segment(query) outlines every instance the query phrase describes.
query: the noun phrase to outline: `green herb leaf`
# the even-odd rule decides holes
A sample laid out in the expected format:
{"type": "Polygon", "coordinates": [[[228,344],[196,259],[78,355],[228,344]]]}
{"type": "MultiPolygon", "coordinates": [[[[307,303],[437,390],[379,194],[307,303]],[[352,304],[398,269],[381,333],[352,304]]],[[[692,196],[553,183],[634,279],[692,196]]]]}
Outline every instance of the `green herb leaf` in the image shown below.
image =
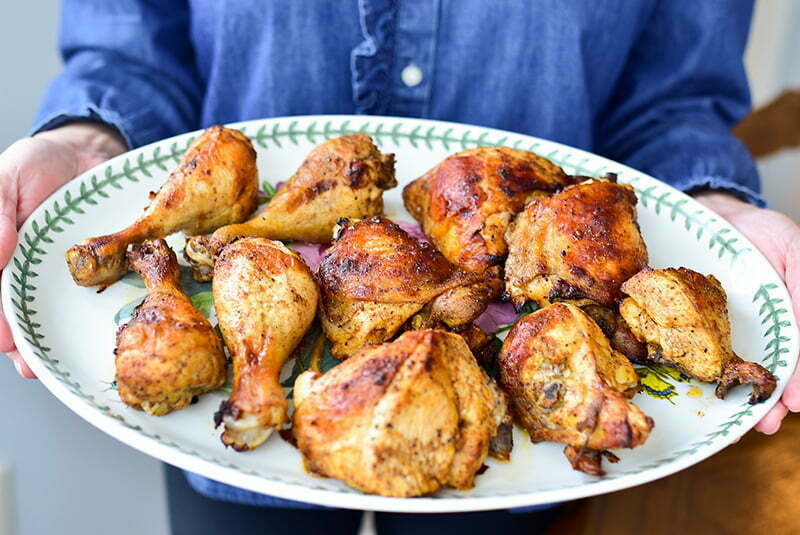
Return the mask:
{"type": "Polygon", "coordinates": [[[195,307],[203,313],[206,318],[209,318],[213,309],[213,296],[211,291],[203,291],[190,296],[190,300],[195,307]]]}
{"type": "Polygon", "coordinates": [[[320,337],[322,338],[322,354],[316,356],[317,365],[320,372],[323,374],[341,362],[330,353],[330,342],[325,338],[320,323],[316,319],[295,351],[295,358],[291,374],[281,385],[285,387],[292,387],[295,381],[300,374],[312,368],[315,358],[314,352],[316,348],[319,351],[320,337]]]}
{"type": "Polygon", "coordinates": [[[141,304],[144,300],[146,296],[142,296],[127,303],[122,307],[118,311],[115,315],[114,320],[116,325],[120,325],[124,321],[128,319],[132,314],[134,309],[141,304]]]}
{"type": "Polygon", "coordinates": [[[259,204],[265,204],[270,202],[276,193],[276,189],[268,180],[263,180],[261,189],[263,193],[259,200],[259,204]]]}

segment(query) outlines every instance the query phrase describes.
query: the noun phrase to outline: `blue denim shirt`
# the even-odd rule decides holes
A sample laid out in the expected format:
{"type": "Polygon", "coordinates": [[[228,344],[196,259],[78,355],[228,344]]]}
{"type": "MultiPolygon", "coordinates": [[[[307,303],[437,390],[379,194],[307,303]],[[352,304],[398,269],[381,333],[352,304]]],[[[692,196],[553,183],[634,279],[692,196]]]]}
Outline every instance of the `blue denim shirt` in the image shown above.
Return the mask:
{"type": "MultiPolygon", "coordinates": [[[[602,154],[656,176],[685,191],[707,188],[724,189],[760,205],[758,176],[750,156],[729,130],[749,109],[749,93],[742,61],[752,9],[751,0],[420,0],[338,0],[334,2],[291,0],[63,0],[60,46],[66,66],[45,94],[33,131],[52,128],[78,118],[94,118],[116,126],[131,148],[211,124],[274,116],[341,113],[397,115],[473,123],[539,136],[602,154]]],[[[205,494],[248,503],[273,504],[272,499],[190,476],[193,486],[205,494]]]]}

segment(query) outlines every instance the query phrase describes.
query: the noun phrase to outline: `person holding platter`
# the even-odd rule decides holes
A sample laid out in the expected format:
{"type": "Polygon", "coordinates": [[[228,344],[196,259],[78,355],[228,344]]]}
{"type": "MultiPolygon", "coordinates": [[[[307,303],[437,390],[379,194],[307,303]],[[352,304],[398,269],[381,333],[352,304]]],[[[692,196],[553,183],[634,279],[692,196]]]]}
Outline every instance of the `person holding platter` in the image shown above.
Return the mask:
{"type": "MultiPolygon", "coordinates": [[[[351,0],[338,2],[169,0],[63,0],[60,47],[66,66],[45,94],[30,136],[15,143],[0,155],[0,266],[6,266],[17,243],[17,228],[49,194],[77,175],[122,152],[170,136],[214,124],[259,118],[308,114],[351,114],[408,116],[470,123],[538,136],[601,154],[650,174],[691,195],[729,221],[757,246],[787,283],[796,316],[800,314],[800,227],[785,216],[765,208],[753,159],[729,131],[749,110],[749,90],[742,61],[752,10],[752,1],[692,2],[687,0],[498,2],[434,0],[351,0]]],[[[168,472],[173,532],[209,533],[269,526],[272,533],[322,526],[330,533],[355,532],[358,512],[296,509],[301,506],[188,475],[195,495],[178,472],[168,472]]],[[[462,527],[470,533],[546,525],[549,513],[492,512],[442,516],[384,515],[378,518],[379,533],[431,532],[462,527]]],[[[776,433],[788,411],[800,411],[800,379],[796,373],[776,405],[755,428],[766,434],[776,433]]],[[[16,350],[7,324],[0,320],[0,346],[24,377],[34,376],[16,350]]]]}

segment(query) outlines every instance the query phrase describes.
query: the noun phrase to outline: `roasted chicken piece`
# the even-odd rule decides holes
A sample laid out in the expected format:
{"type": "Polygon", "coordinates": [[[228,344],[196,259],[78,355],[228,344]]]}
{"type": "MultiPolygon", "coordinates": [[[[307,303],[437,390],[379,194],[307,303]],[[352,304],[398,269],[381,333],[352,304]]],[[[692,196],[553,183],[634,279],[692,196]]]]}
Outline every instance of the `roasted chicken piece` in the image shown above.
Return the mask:
{"type": "Polygon", "coordinates": [[[131,266],[142,277],[148,292],[144,301],[135,309],[131,320],[118,331],[116,345],[116,381],[120,398],[129,406],[159,416],[185,407],[197,396],[221,387],[226,379],[226,361],[221,342],[210,323],[181,290],[179,266],[175,255],[162,238],[131,246],[127,254],[131,266]]]}
{"type": "Polygon", "coordinates": [[[631,362],[642,364],[647,361],[647,348],[631,331],[627,324],[620,314],[617,306],[609,307],[590,304],[584,304],[581,308],[594,320],[608,338],[613,348],[626,356],[631,362]]]}
{"type": "Polygon", "coordinates": [[[625,356],[613,349],[605,335],[591,318],[575,305],[557,302],[520,319],[509,333],[498,357],[501,385],[509,396],[511,408],[517,422],[525,428],[534,442],[552,441],[566,444],[564,452],[574,469],[593,475],[602,475],[601,459],[605,455],[615,462],[616,458],[604,450],[635,447],[644,443],[653,427],[653,421],[628,399],[639,389],[638,376],[625,356]]]}
{"type": "Polygon", "coordinates": [[[317,274],[321,295],[320,317],[325,334],[330,341],[332,354],[338,358],[346,358],[365,345],[380,343],[390,339],[416,315],[412,322],[415,329],[441,325],[450,328],[467,328],[473,320],[484,311],[486,300],[480,275],[463,271],[452,265],[430,244],[413,238],[397,225],[382,217],[377,216],[355,222],[343,219],[337,229],[335,242],[322,258],[317,274]]]}
{"type": "Polygon", "coordinates": [[[206,130],[186,151],[179,166],[156,193],[151,193],[151,201],[143,215],[127,228],[114,234],[90,239],[69,249],[66,254],[67,263],[75,283],[82,286],[107,285],[119,280],[129,269],[125,257],[128,245],[150,238],[162,238],[179,231],[189,234],[208,233],[221,226],[242,221],[254,211],[257,203],[258,179],[256,165],[256,154],[248,138],[237,130],[216,126],[206,130]]]}
{"type": "Polygon", "coordinates": [[[711,275],[705,276],[692,270],[682,267],[677,269],[645,269],[624,283],[621,290],[629,296],[620,304],[620,312],[636,337],[647,344],[649,360],[671,366],[700,381],[717,382],[716,395],[723,400],[729,388],[738,384],[752,385],[751,404],[768,399],[776,387],[776,378],[759,364],[743,360],[734,353],[731,343],[726,294],[720,282],[711,275]]]}
{"type": "Polygon", "coordinates": [[[647,251],[636,221],[636,197],[632,187],[601,179],[592,179],[580,184],[571,186],[552,196],[534,201],[521,212],[509,228],[506,236],[509,247],[509,256],[505,266],[506,289],[513,304],[518,307],[531,300],[542,306],[559,301],[569,301],[580,304],[590,303],[610,307],[614,306],[621,296],[620,287],[622,283],[645,267],[648,261],[647,251]]]}
{"type": "Polygon", "coordinates": [[[593,179],[571,186],[552,196],[535,200],[522,211],[510,226],[506,235],[510,253],[505,266],[506,293],[517,309],[528,301],[533,301],[542,307],[555,302],[568,302],[584,307],[611,339],[614,347],[634,359],[642,359],[646,351],[627,330],[617,313],[622,283],[645,267],[648,261],[647,251],[636,220],[636,196],[631,186],[618,184],[613,174],[606,179],[593,179]]]}
{"type": "Polygon", "coordinates": [[[263,443],[274,428],[288,422],[287,403],[284,391],[279,382],[279,375],[282,367],[302,338],[314,319],[318,300],[318,291],[310,271],[299,255],[285,247],[282,243],[260,238],[245,238],[228,245],[222,252],[216,264],[212,290],[219,325],[233,362],[233,388],[229,400],[223,402],[215,417],[216,424],[224,423],[223,443],[239,451],[251,450],[263,443]]]}
{"type": "Polygon", "coordinates": [[[502,267],[507,251],[504,234],[511,220],[531,200],[554,192],[576,181],[550,161],[532,153],[504,147],[479,147],[451,155],[403,190],[404,205],[420,224],[424,233],[449,261],[463,269],[484,275],[484,293],[488,300],[498,298],[503,292],[502,267]]]}
{"type": "Polygon", "coordinates": [[[486,458],[490,445],[506,415],[504,399],[493,392],[490,379],[479,367],[463,339],[455,334],[433,329],[404,332],[395,342],[366,347],[346,361],[323,374],[307,371],[300,375],[294,385],[293,431],[307,470],[317,475],[336,478],[363,492],[398,497],[410,497],[431,493],[445,486],[468,490],[474,486],[474,479],[486,458]]]}
{"type": "Polygon", "coordinates": [[[448,260],[466,270],[478,272],[491,272],[497,277],[507,252],[504,234],[513,217],[531,200],[554,192],[574,182],[576,178],[566,175],[560,167],[545,159],[534,154],[505,147],[480,147],[455,154],[447,158],[425,174],[405,187],[403,194],[405,206],[421,225],[423,231],[448,260]]]}
{"type": "Polygon", "coordinates": [[[217,256],[224,246],[235,238],[246,236],[264,237],[276,240],[293,240],[328,244],[332,239],[333,228],[340,217],[363,218],[383,213],[382,191],[395,187],[394,154],[382,154],[367,135],[358,133],[329,140],[314,149],[296,172],[278,191],[263,211],[248,222],[219,228],[212,235],[192,237],[187,243],[185,254],[192,266],[196,280],[209,280],[217,256]]]}

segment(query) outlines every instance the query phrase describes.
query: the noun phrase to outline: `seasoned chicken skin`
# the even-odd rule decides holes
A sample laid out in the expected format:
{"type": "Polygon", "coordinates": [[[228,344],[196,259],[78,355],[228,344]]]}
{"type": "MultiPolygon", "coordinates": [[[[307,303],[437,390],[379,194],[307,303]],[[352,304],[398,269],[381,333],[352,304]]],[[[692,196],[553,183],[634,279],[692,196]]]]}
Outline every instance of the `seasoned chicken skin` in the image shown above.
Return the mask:
{"type": "Polygon", "coordinates": [[[233,388],[229,400],[223,402],[215,418],[217,425],[224,422],[223,443],[239,451],[250,450],[263,443],[274,428],[288,422],[287,405],[284,391],[279,382],[280,370],[308,329],[314,318],[318,301],[318,291],[309,269],[300,257],[280,243],[262,238],[244,238],[226,246],[216,263],[212,289],[219,325],[233,362],[233,388]]]}
{"type": "Polygon", "coordinates": [[[534,154],[505,147],[481,147],[464,151],[448,157],[428,172],[405,187],[403,194],[405,206],[420,224],[424,233],[449,261],[468,271],[483,272],[501,266],[507,252],[504,234],[511,220],[532,199],[552,193],[574,182],[560,167],[545,159],[534,154]]]}
{"type": "Polygon", "coordinates": [[[648,261],[647,251],[636,221],[636,197],[632,187],[604,180],[591,180],[569,187],[552,196],[534,201],[514,220],[506,235],[509,248],[509,256],[505,266],[506,290],[513,304],[518,307],[531,300],[542,306],[555,302],[567,300],[581,304],[590,303],[612,308],[621,297],[620,288],[622,283],[645,267],[648,261]]]}
{"type": "Polygon", "coordinates": [[[449,261],[465,270],[483,274],[484,282],[480,291],[487,303],[501,296],[503,290],[502,267],[507,251],[504,234],[511,220],[530,200],[554,192],[575,181],[555,164],[532,153],[504,147],[481,147],[454,154],[404,188],[403,197],[406,208],[420,224],[424,233],[449,261]]]}
{"type": "Polygon", "coordinates": [[[346,358],[365,345],[384,342],[398,333],[408,320],[419,313],[413,326],[417,328],[440,325],[452,328],[465,327],[485,309],[486,301],[479,275],[461,270],[452,265],[430,244],[413,238],[397,225],[382,216],[356,221],[342,220],[334,244],[322,258],[317,275],[321,293],[320,317],[324,331],[331,343],[331,353],[338,358],[346,358]]]}
{"type": "Polygon", "coordinates": [[[116,381],[120,398],[129,406],[159,416],[185,407],[197,396],[221,387],[226,379],[226,361],[220,339],[209,322],[182,291],[179,283],[180,273],[176,257],[163,238],[131,246],[128,256],[132,268],[140,274],[147,288],[148,293],[143,303],[136,308],[130,321],[118,331],[115,353],[116,357],[116,381]]]}
{"type": "Polygon", "coordinates": [[[322,375],[308,371],[299,376],[294,386],[293,431],[307,470],[318,475],[336,478],[363,492],[387,496],[408,497],[431,493],[445,486],[461,489],[473,488],[476,472],[481,468],[506,411],[502,398],[493,394],[490,380],[477,364],[463,339],[455,334],[434,329],[404,332],[395,342],[366,347],[346,361],[322,375]]]}
{"type": "Polygon", "coordinates": [[[244,221],[254,210],[257,203],[258,179],[256,165],[256,154],[248,138],[238,131],[219,126],[213,126],[205,131],[186,151],[179,166],[155,194],[151,194],[151,201],[143,215],[127,228],[114,234],[89,239],[69,249],[66,254],[67,264],[75,282],[82,286],[108,285],[120,279],[128,270],[125,256],[128,245],[150,238],[162,238],[179,231],[190,235],[210,232],[221,226],[244,221]]]}
{"type": "Polygon", "coordinates": [[[705,382],[717,382],[716,396],[723,399],[730,388],[738,384],[749,384],[754,388],[749,403],[756,403],[768,399],[776,387],[776,378],[759,364],[742,360],[734,353],[731,343],[726,294],[720,282],[711,275],[705,276],[692,270],[682,267],[677,269],[645,269],[623,284],[622,289],[629,297],[625,298],[620,306],[620,312],[636,337],[647,344],[649,359],[678,369],[689,376],[705,382]]]}
{"type": "Polygon", "coordinates": [[[636,197],[632,187],[615,183],[615,175],[610,175],[608,179],[593,179],[567,188],[553,196],[536,200],[527,206],[509,227],[506,237],[509,247],[509,255],[505,267],[506,294],[517,308],[530,300],[542,307],[554,302],[569,302],[583,307],[611,339],[613,347],[636,361],[644,358],[646,350],[631,334],[617,313],[618,302],[621,298],[620,288],[623,282],[644,268],[648,261],[647,251],[636,220],[636,197]]]}
{"type": "Polygon", "coordinates": [[[382,192],[395,186],[394,154],[382,154],[367,135],[359,133],[331,139],[312,150],[295,174],[281,187],[263,211],[249,221],[220,228],[211,235],[193,237],[188,242],[184,253],[192,265],[196,280],[209,280],[217,256],[223,247],[233,239],[246,236],[264,237],[276,240],[292,240],[328,244],[332,239],[333,228],[340,217],[361,218],[381,214],[383,210],[382,192]]]}
{"type": "Polygon", "coordinates": [[[594,475],[602,475],[601,459],[607,449],[636,447],[644,443],[653,427],[653,421],[628,399],[639,389],[638,376],[625,356],[611,348],[608,339],[590,317],[574,304],[558,303],[543,308],[520,319],[511,330],[499,354],[500,383],[508,395],[515,420],[526,429],[533,441],[552,441],[567,444],[564,452],[575,469],[594,475]]]}

